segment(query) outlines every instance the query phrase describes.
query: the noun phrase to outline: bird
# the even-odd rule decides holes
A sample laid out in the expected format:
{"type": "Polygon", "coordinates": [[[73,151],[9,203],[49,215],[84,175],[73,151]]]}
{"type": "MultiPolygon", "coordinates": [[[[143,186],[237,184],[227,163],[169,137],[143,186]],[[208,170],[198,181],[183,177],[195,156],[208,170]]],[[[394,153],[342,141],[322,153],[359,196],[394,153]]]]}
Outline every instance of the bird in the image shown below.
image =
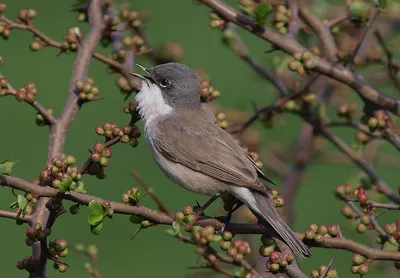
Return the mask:
{"type": "Polygon", "coordinates": [[[274,205],[269,196],[271,189],[260,180],[269,181],[263,173],[240,145],[232,138],[230,134],[215,124],[203,107],[200,97],[200,80],[197,74],[186,65],[177,63],[167,63],[148,68],[138,65],[147,75],[132,73],[130,74],[142,80],[142,86],[136,97],[138,113],[144,123],[144,136],[156,163],[166,176],[179,185],[192,192],[213,196],[231,195],[248,207],[266,229],[273,232],[291,248],[292,252],[302,258],[310,257],[311,253],[305,244],[297,238],[295,234],[277,212],[274,205]]]}

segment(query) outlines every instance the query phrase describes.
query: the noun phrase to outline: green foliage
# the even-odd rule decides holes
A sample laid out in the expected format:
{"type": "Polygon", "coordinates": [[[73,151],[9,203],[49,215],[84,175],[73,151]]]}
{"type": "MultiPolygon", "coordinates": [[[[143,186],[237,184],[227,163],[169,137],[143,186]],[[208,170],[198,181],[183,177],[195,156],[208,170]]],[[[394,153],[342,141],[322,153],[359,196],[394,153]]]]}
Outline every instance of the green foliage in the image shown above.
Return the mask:
{"type": "Polygon", "coordinates": [[[270,12],[271,12],[272,8],[271,4],[264,2],[263,2],[258,5],[257,6],[254,11],[254,17],[257,24],[261,26],[265,25],[267,21],[267,17],[270,12]]]}
{"type": "Polygon", "coordinates": [[[9,175],[10,175],[12,171],[14,166],[19,162],[19,160],[15,162],[10,161],[7,159],[5,160],[0,161],[0,174],[9,175]]]}
{"type": "Polygon", "coordinates": [[[101,231],[103,226],[104,219],[107,217],[111,218],[112,214],[112,209],[111,211],[109,207],[105,207],[97,201],[93,200],[88,205],[90,211],[91,211],[88,216],[88,222],[90,225],[91,232],[95,235],[99,235],[101,231]]]}

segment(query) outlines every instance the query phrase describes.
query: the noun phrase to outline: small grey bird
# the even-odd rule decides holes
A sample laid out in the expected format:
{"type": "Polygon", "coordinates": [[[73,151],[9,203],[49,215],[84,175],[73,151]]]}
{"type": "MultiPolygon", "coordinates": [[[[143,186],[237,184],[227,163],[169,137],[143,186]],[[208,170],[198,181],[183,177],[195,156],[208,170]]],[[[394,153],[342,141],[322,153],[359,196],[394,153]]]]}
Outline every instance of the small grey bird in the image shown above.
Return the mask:
{"type": "Polygon", "coordinates": [[[225,194],[231,194],[247,206],[258,218],[264,226],[273,228],[279,236],[292,250],[296,254],[302,257],[309,257],[311,253],[304,243],[298,239],[290,228],[278,214],[269,196],[270,189],[260,181],[260,178],[269,181],[257,167],[255,163],[228,133],[213,123],[200,101],[200,80],[196,73],[185,65],[174,63],[169,63],[150,68],[145,68],[139,65],[149,76],[131,73],[142,80],[142,88],[136,97],[139,114],[144,122],[145,136],[154,158],[158,165],[168,177],[178,184],[191,191],[208,195],[225,194]]]}

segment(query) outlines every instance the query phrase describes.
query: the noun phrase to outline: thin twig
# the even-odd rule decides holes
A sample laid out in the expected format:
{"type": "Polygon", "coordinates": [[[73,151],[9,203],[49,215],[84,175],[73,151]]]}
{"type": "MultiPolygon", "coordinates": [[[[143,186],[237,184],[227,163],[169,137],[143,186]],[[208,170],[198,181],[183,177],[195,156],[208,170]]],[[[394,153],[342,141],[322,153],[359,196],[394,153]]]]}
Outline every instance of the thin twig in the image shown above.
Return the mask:
{"type": "Polygon", "coordinates": [[[364,40],[365,40],[366,36],[375,20],[377,19],[380,14],[380,10],[379,9],[375,9],[371,18],[365,27],[361,37],[355,49],[353,50],[349,59],[345,64],[345,65],[347,68],[351,68],[353,65],[354,60],[358,53],[364,40]]]}
{"type": "Polygon", "coordinates": [[[137,172],[131,169],[130,172],[135,179],[145,188],[146,192],[148,192],[149,195],[157,205],[160,210],[164,213],[168,215],[171,215],[169,211],[158,198],[154,192],[140,176],[137,172]]]}

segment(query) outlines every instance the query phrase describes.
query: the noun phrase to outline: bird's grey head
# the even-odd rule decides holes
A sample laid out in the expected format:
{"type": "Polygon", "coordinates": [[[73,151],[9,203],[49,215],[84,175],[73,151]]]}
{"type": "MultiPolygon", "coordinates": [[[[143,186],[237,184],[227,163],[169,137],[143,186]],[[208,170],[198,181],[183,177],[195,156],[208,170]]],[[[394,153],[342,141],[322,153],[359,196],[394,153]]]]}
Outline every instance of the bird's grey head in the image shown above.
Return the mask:
{"type": "Polygon", "coordinates": [[[183,105],[185,106],[192,105],[200,105],[200,80],[196,73],[187,66],[179,63],[166,63],[150,68],[143,68],[149,76],[144,81],[149,85],[155,84],[160,89],[165,100],[170,106],[175,107],[183,105]]]}
{"type": "Polygon", "coordinates": [[[192,109],[201,107],[200,94],[200,80],[195,72],[185,65],[176,63],[169,63],[150,68],[145,68],[139,65],[149,76],[145,76],[135,73],[131,74],[141,79],[142,79],[142,87],[136,98],[139,104],[138,107],[141,114],[145,121],[155,117],[159,115],[171,113],[172,110],[187,109],[192,109]]]}

